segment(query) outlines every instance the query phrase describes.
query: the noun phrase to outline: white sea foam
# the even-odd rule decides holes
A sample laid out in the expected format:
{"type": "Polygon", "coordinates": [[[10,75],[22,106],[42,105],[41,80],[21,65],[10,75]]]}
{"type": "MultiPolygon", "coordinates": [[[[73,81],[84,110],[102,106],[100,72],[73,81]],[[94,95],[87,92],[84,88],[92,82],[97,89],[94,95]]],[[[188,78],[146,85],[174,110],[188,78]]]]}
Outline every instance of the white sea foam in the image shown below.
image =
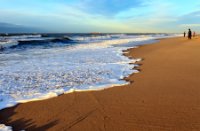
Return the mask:
{"type": "Polygon", "coordinates": [[[0,49],[12,47],[13,46],[18,45],[18,41],[12,40],[7,40],[3,41],[0,41],[0,49]]]}
{"type": "Polygon", "coordinates": [[[6,36],[0,36],[0,39],[18,39],[16,40],[21,39],[35,38],[41,38],[41,35],[39,34],[37,35],[20,35],[6,36]]]}
{"type": "Polygon", "coordinates": [[[2,124],[0,124],[0,131],[12,131],[12,127],[6,126],[2,124]]]}
{"type": "Polygon", "coordinates": [[[122,79],[130,74],[134,73],[138,73],[138,71],[133,69],[136,65],[133,64],[141,59],[129,59],[122,55],[122,50],[125,50],[131,47],[136,47],[136,45],[147,43],[151,43],[155,39],[162,37],[160,36],[138,36],[126,37],[122,35],[120,38],[116,39],[111,38],[108,40],[103,39],[100,41],[93,41],[93,39],[87,39],[91,42],[87,44],[81,44],[74,46],[70,47],[66,47],[43,49],[31,49],[17,52],[5,53],[0,54],[0,109],[29,101],[32,101],[46,99],[57,96],[61,94],[70,92],[77,91],[100,90],[115,85],[122,85],[128,83],[122,79]]]}
{"type": "MultiPolygon", "coordinates": [[[[28,53],[24,51],[24,52],[16,54],[9,55],[5,54],[0,54],[0,58],[4,61],[0,65],[5,68],[0,70],[0,89],[3,93],[1,98],[3,102],[10,101],[6,106],[11,106],[24,99],[31,99],[41,97],[48,92],[55,92],[56,95],[58,91],[62,93],[71,89],[77,89],[86,90],[90,89],[89,85],[90,86],[96,87],[104,85],[120,84],[124,84],[124,81],[117,80],[133,72],[132,67],[133,69],[134,65],[127,65],[130,61],[129,59],[123,56],[119,55],[121,48],[117,48],[83,49],[69,49],[67,48],[61,49],[33,50],[28,50],[28,53]],[[26,54],[26,56],[23,55],[26,54]]],[[[1,108],[2,108],[6,105],[3,104],[1,108]]]]}

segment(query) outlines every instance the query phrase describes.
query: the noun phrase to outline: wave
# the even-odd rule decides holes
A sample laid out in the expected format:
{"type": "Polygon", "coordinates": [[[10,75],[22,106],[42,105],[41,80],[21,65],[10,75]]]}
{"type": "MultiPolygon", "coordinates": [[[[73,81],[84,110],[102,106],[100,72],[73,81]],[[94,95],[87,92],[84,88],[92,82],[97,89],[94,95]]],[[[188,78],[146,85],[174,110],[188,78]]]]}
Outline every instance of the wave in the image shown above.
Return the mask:
{"type": "Polygon", "coordinates": [[[139,41],[147,39],[161,38],[164,37],[172,36],[172,34],[80,34],[76,35],[72,34],[71,35],[57,34],[35,34],[33,35],[24,35],[4,36],[0,36],[0,50],[3,50],[9,48],[16,48],[20,47],[24,48],[31,47],[31,48],[41,46],[46,48],[47,47],[52,47],[65,46],[66,44],[83,43],[101,43],[105,41],[107,41],[106,43],[107,45],[110,41],[111,42],[114,44],[120,44],[120,42],[129,41],[134,39],[134,41],[139,41]]]}
{"type": "MultiPolygon", "coordinates": [[[[127,36],[129,35],[123,34],[89,34],[91,35],[88,35],[84,36],[86,35],[81,36],[80,34],[80,36],[78,35],[71,38],[74,40],[85,42],[97,41],[106,40],[118,39],[125,38],[129,38],[127,36]]],[[[134,35],[130,36],[133,37],[133,36],[134,35]]]]}
{"type": "Polygon", "coordinates": [[[0,36],[0,40],[2,40],[3,38],[3,40],[7,39],[14,40],[27,39],[35,39],[40,38],[43,36],[39,34],[37,35],[12,35],[4,36],[0,36]]]}
{"type": "MultiPolygon", "coordinates": [[[[33,37],[29,36],[23,37],[16,37],[15,35],[15,39],[11,39],[7,40],[5,39],[0,41],[0,49],[3,50],[9,48],[15,48],[23,46],[36,46],[40,45],[38,46],[46,45],[54,43],[60,43],[65,44],[70,43],[74,43],[76,42],[71,39],[66,37],[64,38],[50,38],[42,39],[38,39],[38,37],[33,37]],[[19,39],[16,39],[17,38],[19,39]]],[[[40,36],[39,38],[41,38],[40,36]]]]}
{"type": "Polygon", "coordinates": [[[0,50],[2,50],[6,48],[10,48],[11,47],[19,45],[18,44],[18,42],[17,41],[9,40],[7,41],[0,41],[0,50]]]}
{"type": "Polygon", "coordinates": [[[22,40],[18,41],[20,45],[21,44],[37,44],[48,43],[52,43],[50,42],[55,43],[66,43],[74,41],[68,38],[53,38],[55,39],[50,39],[36,40],[22,40]]]}

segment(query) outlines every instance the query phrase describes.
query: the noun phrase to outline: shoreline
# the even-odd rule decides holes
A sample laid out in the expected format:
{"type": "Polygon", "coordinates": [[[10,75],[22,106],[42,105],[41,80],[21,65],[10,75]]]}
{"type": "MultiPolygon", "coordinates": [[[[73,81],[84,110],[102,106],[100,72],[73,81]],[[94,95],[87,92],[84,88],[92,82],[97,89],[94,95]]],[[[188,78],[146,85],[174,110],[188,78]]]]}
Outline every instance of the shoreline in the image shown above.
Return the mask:
{"type": "Polygon", "coordinates": [[[93,86],[96,88],[92,89],[79,90],[77,89],[72,89],[65,91],[63,88],[63,91],[59,90],[56,90],[52,92],[46,93],[37,98],[33,98],[29,99],[19,100],[13,103],[9,103],[9,106],[2,108],[0,108],[0,111],[3,110],[17,106],[21,104],[23,104],[31,102],[43,101],[46,100],[61,96],[62,95],[64,95],[72,93],[90,92],[95,91],[100,91],[115,87],[122,86],[124,86],[130,84],[129,81],[125,80],[124,78],[126,78],[130,75],[132,74],[139,73],[137,69],[135,69],[136,64],[139,60],[140,62],[140,58],[135,59],[131,58],[130,58],[124,54],[124,51],[128,51],[126,50],[136,48],[138,47],[131,47],[129,48],[121,51],[120,55],[127,57],[129,60],[131,62],[126,64],[131,65],[133,64],[135,66],[131,69],[132,71],[132,73],[127,76],[123,76],[125,77],[121,79],[118,80],[121,81],[121,84],[108,84],[97,86],[93,86]],[[133,61],[134,59],[134,63],[133,61]]]}
{"type": "MultiPolygon", "coordinates": [[[[131,47],[125,50],[122,50],[122,55],[129,58],[127,59],[130,59],[131,63],[127,63],[129,64],[131,64],[129,65],[134,64],[134,67],[131,69],[136,71],[134,72],[133,70],[133,73],[132,73],[127,76],[126,75],[123,79],[119,79],[124,81],[128,83],[120,84],[107,85],[101,86],[103,87],[99,89],[83,90],[70,90],[66,92],[64,92],[60,94],[55,94],[57,93],[52,94],[53,93],[47,93],[47,94],[41,97],[32,99],[30,100],[21,100],[15,104],[9,106],[4,108],[0,109],[0,112],[11,108],[14,108],[23,104],[34,102],[42,101],[52,99],[56,97],[59,97],[63,95],[67,95],[72,93],[76,93],[93,92],[101,91],[105,90],[118,87],[123,86],[125,86],[130,84],[133,83],[125,78],[127,78],[131,75],[141,72],[138,69],[139,65],[136,63],[139,62],[143,59],[139,58],[133,60],[136,62],[132,62],[132,60],[134,59],[130,56],[126,54],[129,54],[129,51],[127,50],[138,48],[142,45],[138,45],[140,46],[131,47]],[[50,94],[51,94],[51,96],[53,97],[48,97],[50,94]]],[[[12,125],[9,125],[9,126],[2,123],[0,123],[0,127],[4,129],[5,130],[13,130],[12,125]]],[[[157,39],[154,41],[158,41],[162,39],[157,39]]],[[[149,42],[150,44],[152,43],[150,42],[149,42]]],[[[21,128],[20,130],[22,130],[21,128]]]]}
{"type": "MultiPolygon", "coordinates": [[[[31,102],[24,104],[20,104],[12,108],[4,109],[0,112],[0,116],[2,123],[12,126],[16,129],[43,130],[65,130],[69,129],[74,130],[82,129],[89,130],[144,130],[152,129],[159,130],[179,129],[183,130],[192,129],[200,129],[200,127],[193,124],[200,122],[199,118],[193,116],[199,113],[197,104],[199,101],[198,92],[195,98],[191,98],[187,93],[190,94],[194,92],[188,92],[187,88],[184,87],[182,91],[179,86],[174,86],[174,84],[184,86],[185,81],[181,83],[175,81],[166,74],[171,73],[167,68],[161,69],[158,66],[165,67],[168,63],[161,60],[165,59],[175,63],[172,64],[180,65],[173,59],[168,58],[172,49],[176,56],[181,55],[174,48],[180,51],[186,51],[188,50],[180,46],[181,43],[184,47],[189,45],[186,43],[191,43],[194,47],[198,40],[189,41],[182,38],[169,38],[167,39],[163,39],[155,44],[139,46],[141,48],[132,49],[128,49],[128,56],[139,58],[140,56],[145,60],[137,63],[142,65],[137,68],[142,71],[138,74],[132,74],[128,77],[124,79],[130,81],[130,84],[122,86],[105,89],[100,91],[76,92],[42,101],[31,102]],[[168,88],[163,85],[163,81],[172,82],[167,84],[170,86],[168,88]],[[189,104],[188,100],[196,100],[193,104],[189,104]],[[182,96],[178,91],[184,93],[184,97],[187,96],[187,99],[182,96]],[[157,63],[156,61],[162,61],[162,64],[157,63]],[[168,43],[174,41],[174,45],[168,43]],[[178,103],[183,100],[186,103],[178,103]],[[180,109],[176,107],[182,107],[185,109],[180,109]],[[159,52],[162,56],[157,56],[159,52]],[[187,115],[182,114],[182,112],[186,113],[187,115]],[[190,119],[195,117],[195,120],[190,119]],[[179,99],[172,99],[177,97],[179,99]],[[167,50],[165,55],[165,49],[167,50]],[[191,118],[187,117],[191,115],[191,118]],[[162,74],[163,71],[165,75],[162,74]]],[[[179,68],[168,65],[166,66],[176,72],[179,68]]],[[[191,81],[198,85],[198,81],[194,78],[190,78],[191,81]]],[[[191,64],[189,68],[192,66],[197,67],[195,65],[191,64]]],[[[181,56],[178,60],[183,59],[181,56]]],[[[187,64],[184,69],[187,68],[187,64]]],[[[199,76],[199,73],[195,74],[199,76]]],[[[194,90],[199,90],[195,88],[194,90]]]]}

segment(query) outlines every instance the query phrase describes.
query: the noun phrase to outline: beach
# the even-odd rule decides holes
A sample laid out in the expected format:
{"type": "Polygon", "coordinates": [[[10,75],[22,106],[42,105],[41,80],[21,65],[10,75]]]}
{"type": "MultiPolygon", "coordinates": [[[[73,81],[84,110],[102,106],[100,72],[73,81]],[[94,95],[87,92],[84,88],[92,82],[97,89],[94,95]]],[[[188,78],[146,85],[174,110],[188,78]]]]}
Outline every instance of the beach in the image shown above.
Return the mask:
{"type": "Polygon", "coordinates": [[[163,39],[156,43],[147,45],[143,45],[138,48],[134,48],[124,51],[125,55],[131,58],[142,58],[142,61],[137,63],[141,66],[138,67],[139,73],[131,75],[125,79],[131,83],[128,85],[114,87],[99,91],[75,92],[46,100],[33,102],[24,103],[11,108],[0,110],[0,122],[8,126],[12,126],[14,130],[28,130],[42,131],[46,130],[53,131],[68,130],[73,131],[77,131],[81,130],[86,131],[144,131],[151,130],[155,131],[178,130],[176,131],[200,130],[200,79],[200,60],[200,39],[197,37],[189,41],[187,38],[171,38],[163,39]]]}

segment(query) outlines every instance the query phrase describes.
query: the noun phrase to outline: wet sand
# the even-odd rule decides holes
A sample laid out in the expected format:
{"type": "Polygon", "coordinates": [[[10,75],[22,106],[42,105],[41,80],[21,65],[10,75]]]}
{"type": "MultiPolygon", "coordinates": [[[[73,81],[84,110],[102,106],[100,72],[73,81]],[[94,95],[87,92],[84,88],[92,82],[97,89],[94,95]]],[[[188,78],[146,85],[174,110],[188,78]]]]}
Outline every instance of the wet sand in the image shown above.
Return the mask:
{"type": "Polygon", "coordinates": [[[143,61],[138,64],[142,65],[139,68],[141,72],[137,74],[134,74],[127,78],[125,78],[131,82],[131,84],[124,86],[110,88],[102,91],[84,92],[77,92],[42,101],[31,102],[0,111],[0,123],[12,126],[16,130],[24,129],[28,131],[30,130],[41,131],[47,130],[56,131],[66,130],[75,131],[140,131],[155,130],[162,131],[170,131],[174,130],[181,131],[200,130],[200,39],[196,38],[192,40],[188,40],[185,38],[171,38],[169,39],[164,39],[155,44],[141,46],[137,49],[129,49],[128,56],[136,58],[143,58],[143,61]]]}

